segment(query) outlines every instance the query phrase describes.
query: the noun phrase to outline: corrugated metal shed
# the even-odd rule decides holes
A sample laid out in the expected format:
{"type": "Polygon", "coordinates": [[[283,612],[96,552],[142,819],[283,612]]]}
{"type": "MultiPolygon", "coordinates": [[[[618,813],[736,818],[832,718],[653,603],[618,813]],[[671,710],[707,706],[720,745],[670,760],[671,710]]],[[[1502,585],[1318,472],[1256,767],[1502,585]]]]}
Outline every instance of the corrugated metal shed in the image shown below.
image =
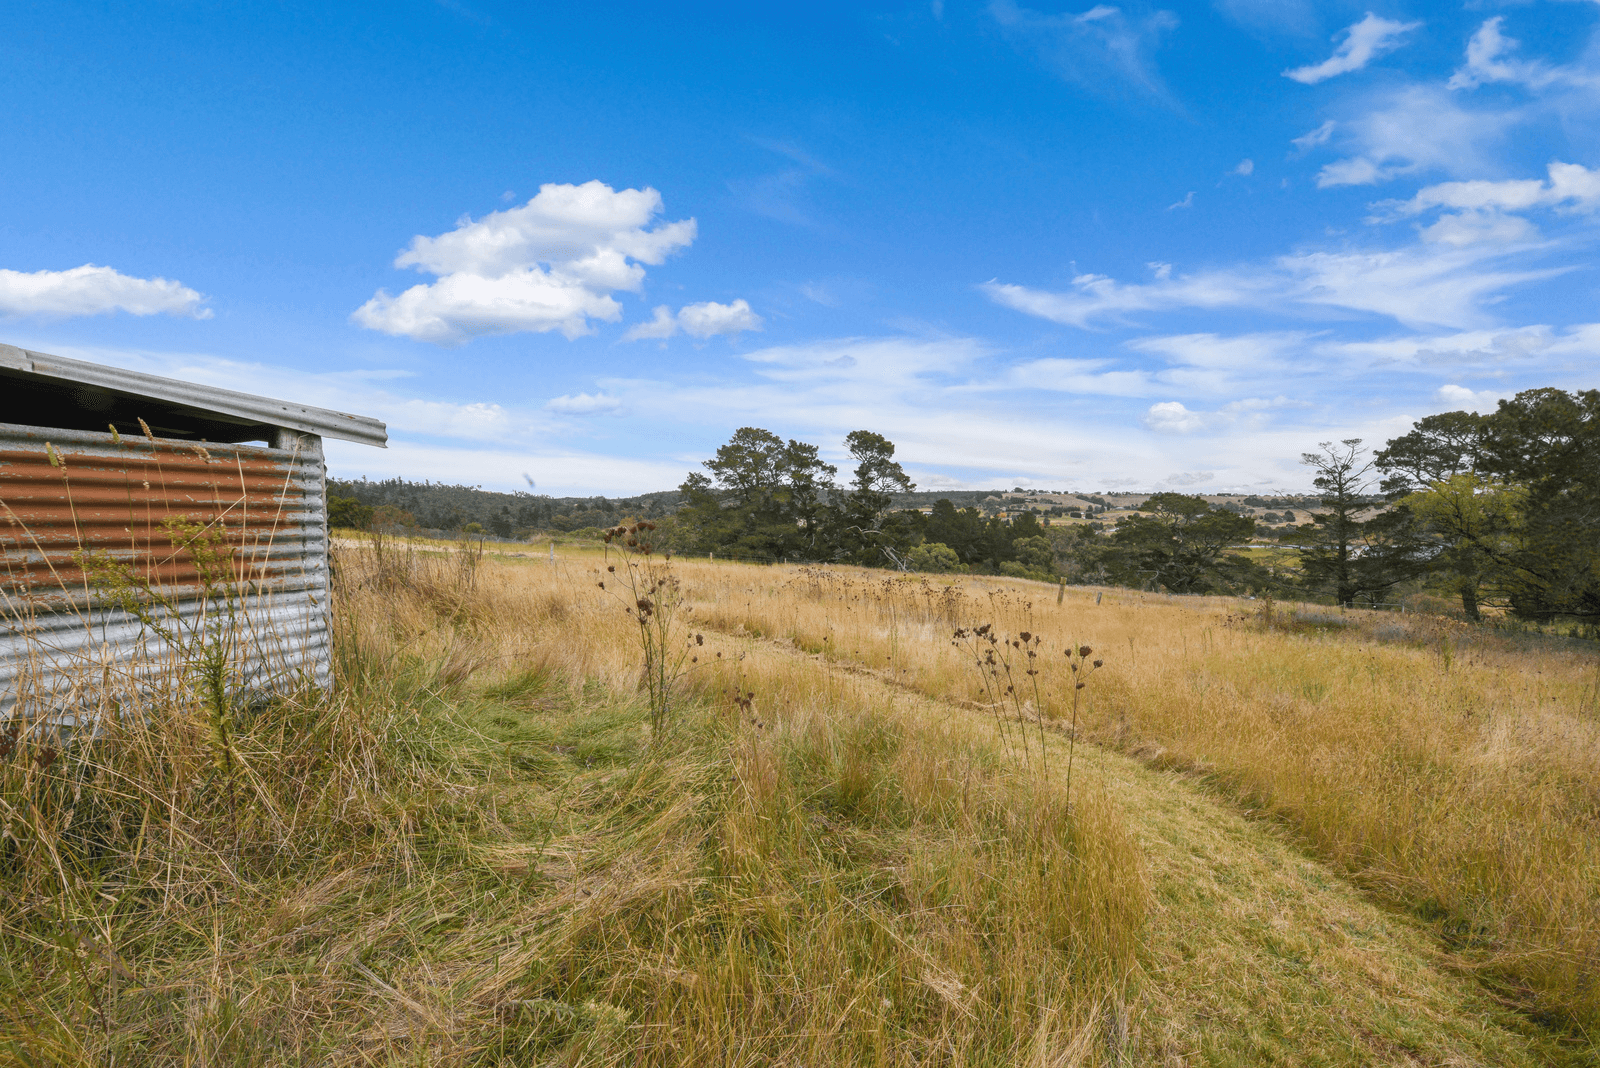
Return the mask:
{"type": "Polygon", "coordinates": [[[170,681],[202,647],[226,648],[229,691],[241,699],[290,685],[329,685],[328,564],[322,435],[383,446],[387,434],[379,421],[0,346],[0,414],[14,419],[0,425],[0,718],[19,713],[71,722],[109,687],[127,694],[170,681]]]}

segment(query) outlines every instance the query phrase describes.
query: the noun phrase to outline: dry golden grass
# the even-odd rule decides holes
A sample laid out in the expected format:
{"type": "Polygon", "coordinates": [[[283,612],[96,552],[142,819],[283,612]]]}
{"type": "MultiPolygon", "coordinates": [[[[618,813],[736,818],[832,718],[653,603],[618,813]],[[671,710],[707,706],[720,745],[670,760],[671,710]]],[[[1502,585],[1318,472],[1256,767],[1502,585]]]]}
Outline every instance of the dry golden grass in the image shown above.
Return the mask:
{"type": "Polygon", "coordinates": [[[22,1063],[511,1063],[1044,1064],[1101,1062],[1136,953],[1146,903],[1133,844],[1104,798],[1085,791],[1070,813],[1057,786],[1020,775],[962,717],[922,720],[848,682],[816,689],[715,641],[671,732],[649,740],[628,621],[588,581],[505,584],[465,559],[386,552],[341,561],[341,687],[331,700],[309,693],[240,718],[234,734],[246,818],[235,826],[204,708],[175,700],[62,749],[31,739],[0,770],[0,800],[7,820],[3,981],[13,1012],[0,1022],[0,1054],[22,1063]]]}
{"type": "MultiPolygon", "coordinates": [[[[12,832],[0,854],[0,1064],[712,1064],[721,1065],[1580,1064],[1585,1054],[1530,1030],[1466,979],[1415,924],[1381,911],[1301,850],[1301,841],[1395,899],[1416,900],[1417,874],[1373,860],[1379,813],[1359,807],[1334,767],[1249,780],[1247,759],[1266,759],[1220,721],[1268,683],[1317,709],[1346,707],[1345,688],[1311,689],[1352,640],[1222,625],[1227,605],[1086,594],[1002,581],[951,592],[866,572],[812,572],[681,561],[688,631],[705,635],[671,725],[652,737],[634,623],[598,588],[600,555],[565,551],[561,562],[480,560],[390,546],[340,555],[339,688],[270,706],[236,725],[247,818],[232,826],[203,715],[181,703],[122,721],[95,746],[73,746],[42,772],[28,750],[0,766],[0,803],[12,832]],[[1002,713],[1035,714],[1033,689],[997,704],[949,640],[955,625],[986,622],[1046,635],[1056,663],[1038,678],[1045,731],[1026,734],[1002,713]],[[1082,692],[1085,733],[1144,755],[1144,761],[1080,743],[1069,808],[1065,786],[1072,675],[1060,650],[1082,642],[1108,663],[1082,692]],[[1320,836],[1314,817],[1337,806],[1373,824],[1356,851],[1320,836]],[[1284,816],[1298,838],[1208,795],[1189,769],[1204,767],[1233,795],[1284,816]]],[[[1498,734],[1497,772],[1511,781],[1549,740],[1498,734]]],[[[1372,732],[1317,735],[1316,754],[1396,743],[1372,732]]],[[[1414,657],[1422,675],[1440,648],[1367,643],[1362,655],[1414,657]]],[[[1507,655],[1507,694],[1533,669],[1507,655]]],[[[1538,676],[1563,696],[1558,656],[1538,676]]],[[[1454,652],[1450,678],[1486,662],[1454,652]]],[[[1504,975],[1516,975],[1495,946],[1479,952],[1504,975]]]]}
{"type": "Polygon", "coordinates": [[[1233,599],[1171,598],[1118,591],[1058,590],[1015,580],[945,582],[805,569],[761,581],[757,573],[707,572],[696,590],[716,626],[780,638],[869,666],[921,692],[987,703],[962,648],[949,643],[951,626],[991,620],[1011,634],[1027,630],[1053,637],[1041,714],[1058,725],[1069,718],[1071,689],[1062,648],[1088,641],[1109,666],[1086,692],[1085,734],[1155,762],[1203,772],[1246,805],[1280,817],[1316,851],[1366,886],[1430,919],[1464,963],[1502,981],[1502,989],[1532,1009],[1586,1029],[1600,1027],[1600,671],[1592,646],[1502,635],[1439,619],[1251,605],[1233,599]]]}

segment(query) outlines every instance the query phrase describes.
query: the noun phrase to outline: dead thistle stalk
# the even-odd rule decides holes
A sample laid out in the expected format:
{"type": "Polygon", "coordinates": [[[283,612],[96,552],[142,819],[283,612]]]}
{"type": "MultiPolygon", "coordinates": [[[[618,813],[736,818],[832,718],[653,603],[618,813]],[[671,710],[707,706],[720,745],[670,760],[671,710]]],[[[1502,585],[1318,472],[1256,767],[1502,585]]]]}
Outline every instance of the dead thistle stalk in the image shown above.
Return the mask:
{"type": "Polygon", "coordinates": [[[1086,686],[1088,676],[1103,667],[1104,662],[1101,658],[1093,660],[1091,665],[1086,667],[1087,658],[1092,654],[1092,648],[1087,645],[1080,645],[1074,650],[1070,648],[1063,651],[1068,659],[1073,678],[1073,691],[1071,733],[1069,740],[1069,756],[1066,780],[1067,803],[1069,812],[1071,803],[1071,789],[1076,740],[1078,733],[1078,723],[1080,695],[1086,686]]]}
{"type": "Polygon", "coordinates": [[[606,566],[596,585],[623,604],[625,612],[635,621],[643,659],[642,676],[649,700],[652,747],[669,733],[675,709],[673,695],[677,684],[700,662],[693,650],[705,644],[701,633],[679,641],[676,625],[679,611],[693,611],[682,603],[681,582],[670,568],[670,554],[655,557],[649,537],[657,525],[646,520],[609,529],[603,535],[606,566]],[[613,549],[620,556],[617,564],[612,562],[613,549]]]}
{"type": "Polygon", "coordinates": [[[1024,699],[1023,687],[1031,688],[1033,713],[1038,725],[1040,775],[1049,774],[1042,700],[1038,682],[1039,668],[1038,649],[1044,638],[1025,630],[1013,638],[1003,638],[992,624],[986,623],[970,628],[958,628],[953,632],[952,645],[966,644],[971,661],[979,677],[981,691],[991,698],[997,726],[1003,742],[1009,744],[1009,736],[1000,710],[1007,703],[1018,722],[1025,764],[1031,769],[1034,758],[1027,730],[1027,703],[1024,699]],[[1028,680],[1025,684],[1019,680],[1019,673],[1028,680]],[[1014,667],[1013,658],[1023,658],[1014,667]]]}

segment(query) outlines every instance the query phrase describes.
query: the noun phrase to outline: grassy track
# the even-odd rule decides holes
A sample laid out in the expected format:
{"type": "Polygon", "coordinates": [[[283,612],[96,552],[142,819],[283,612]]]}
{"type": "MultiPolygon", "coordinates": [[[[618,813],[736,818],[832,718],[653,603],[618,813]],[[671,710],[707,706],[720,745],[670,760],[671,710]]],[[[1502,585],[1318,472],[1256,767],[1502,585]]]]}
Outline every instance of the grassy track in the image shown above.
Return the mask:
{"type": "MultiPolygon", "coordinates": [[[[1579,1043],[1557,1041],[1483,989],[1433,937],[1425,924],[1379,904],[1315,858],[1275,822],[1252,818],[1206,781],[1190,773],[1157,767],[1099,746],[1079,747],[1081,784],[1111,801],[1137,842],[1151,904],[1139,960],[1126,997],[1130,1032],[1126,1063],[1220,1065],[1521,1064],[1590,1063],[1579,1043]]],[[[879,694],[916,718],[934,719],[951,714],[949,704],[930,700],[892,679],[892,669],[846,672],[851,684],[879,694]]],[[[773,640],[744,640],[746,660],[827,674],[826,661],[773,640]]],[[[1049,742],[1058,759],[1065,755],[1065,740],[1053,734],[1049,742]]],[[[967,707],[961,712],[987,728],[988,718],[967,707]]],[[[840,685],[838,665],[826,685],[840,685]]],[[[1058,776],[1066,760],[1054,760],[1058,776]]]]}

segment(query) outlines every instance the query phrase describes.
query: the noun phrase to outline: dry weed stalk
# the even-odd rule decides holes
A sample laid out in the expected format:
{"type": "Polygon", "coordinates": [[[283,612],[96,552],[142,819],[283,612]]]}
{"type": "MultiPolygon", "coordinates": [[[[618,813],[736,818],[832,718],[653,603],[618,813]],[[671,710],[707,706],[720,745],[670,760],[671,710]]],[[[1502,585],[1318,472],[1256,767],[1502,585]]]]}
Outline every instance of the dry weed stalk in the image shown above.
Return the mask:
{"type": "Polygon", "coordinates": [[[671,730],[676,710],[675,690],[686,675],[698,665],[698,655],[693,651],[705,643],[701,633],[680,638],[677,628],[679,612],[692,612],[692,607],[683,604],[681,583],[671,568],[670,554],[656,556],[650,538],[657,525],[646,520],[609,529],[603,534],[605,570],[596,584],[618,601],[635,624],[642,657],[641,678],[649,700],[652,745],[659,744],[671,730]],[[618,563],[612,563],[613,550],[617,553],[618,563]]]}
{"type": "Polygon", "coordinates": [[[1088,660],[1093,651],[1089,645],[1081,645],[1075,649],[1069,648],[1063,651],[1067,658],[1072,677],[1072,710],[1069,741],[1069,754],[1066,778],[1066,791],[1070,802],[1075,752],[1079,729],[1079,707],[1082,691],[1086,688],[1089,676],[1104,666],[1103,659],[1088,660]]]}
{"type": "Polygon", "coordinates": [[[1011,638],[1003,636],[991,622],[968,628],[957,628],[952,635],[952,644],[965,645],[970,665],[978,676],[980,688],[995,716],[997,729],[1003,740],[1008,738],[1006,719],[1016,720],[1025,765],[1031,770],[1037,759],[1041,776],[1048,775],[1048,752],[1045,741],[1043,708],[1038,684],[1039,668],[1038,650],[1044,639],[1026,630],[1011,638]],[[1028,737],[1029,714],[1038,724],[1037,755],[1028,737]],[[1022,692],[1025,686],[1031,691],[1031,700],[1022,692]],[[1008,705],[1010,710],[1009,717],[1001,713],[1008,705]],[[1013,658],[1021,658],[1014,668],[1013,658]]]}

